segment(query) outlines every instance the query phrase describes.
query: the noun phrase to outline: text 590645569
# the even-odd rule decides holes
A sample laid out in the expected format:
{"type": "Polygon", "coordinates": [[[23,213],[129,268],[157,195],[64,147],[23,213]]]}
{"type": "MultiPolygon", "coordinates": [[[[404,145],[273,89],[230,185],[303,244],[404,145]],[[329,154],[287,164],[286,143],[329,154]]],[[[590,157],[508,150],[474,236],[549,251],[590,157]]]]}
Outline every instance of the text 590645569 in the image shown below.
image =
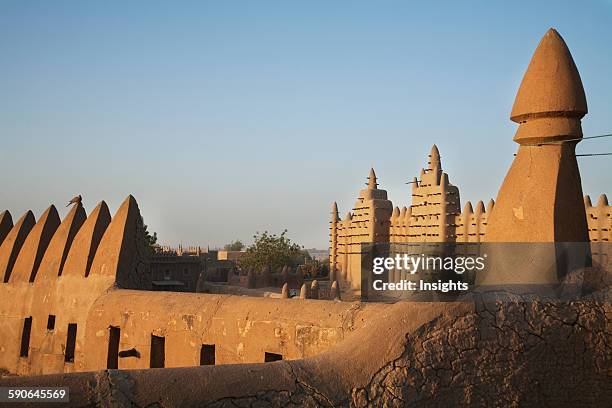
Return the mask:
{"type": "Polygon", "coordinates": [[[0,402],[69,402],[69,391],[68,387],[0,387],[0,402]]]}

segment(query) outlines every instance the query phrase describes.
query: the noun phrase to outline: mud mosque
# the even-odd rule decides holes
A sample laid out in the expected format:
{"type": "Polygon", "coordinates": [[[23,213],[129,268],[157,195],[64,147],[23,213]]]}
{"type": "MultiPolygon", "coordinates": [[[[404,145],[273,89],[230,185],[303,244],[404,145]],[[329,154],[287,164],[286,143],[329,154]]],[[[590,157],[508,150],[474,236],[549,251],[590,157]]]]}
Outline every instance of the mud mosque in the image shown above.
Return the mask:
{"type": "MultiPolygon", "coordinates": [[[[200,406],[223,407],[280,406],[425,406],[609,406],[612,401],[610,271],[607,262],[587,265],[568,278],[548,273],[528,257],[518,260],[520,266],[510,273],[501,263],[477,283],[482,286],[510,283],[545,283],[561,291],[577,281],[587,283],[579,300],[568,302],[509,293],[503,302],[477,296],[457,302],[410,302],[382,303],[252,297],[221,294],[181,293],[135,290],[150,278],[150,265],[142,243],[143,225],[136,200],[129,195],[112,218],[104,201],[86,215],[84,207],[76,204],[62,222],[53,205],[36,220],[29,211],[14,223],[8,211],[0,214],[0,352],[1,386],[69,386],[71,406],[200,406]]],[[[611,210],[604,195],[594,206],[584,197],[574,148],[582,138],[581,121],[588,109],[579,73],[564,40],[553,28],[542,37],[522,80],[510,117],[519,126],[514,138],[519,148],[494,203],[460,206],[459,191],[443,170],[437,147],[432,148],[428,166],[412,184],[412,205],[395,209],[371,171],[367,188],[361,191],[354,209],[342,221],[334,204],[331,223],[330,260],[338,279],[355,280],[360,242],[443,242],[447,241],[610,244],[611,210]]]]}
{"type": "MultiPolygon", "coordinates": [[[[375,172],[372,168],[368,177],[367,188],[360,191],[353,210],[348,212],[343,221],[339,215],[337,203],[333,202],[331,215],[329,247],[330,267],[333,277],[358,289],[361,282],[363,243],[435,243],[439,242],[462,243],[483,243],[487,227],[487,220],[495,205],[494,199],[490,199],[485,207],[484,201],[478,201],[475,209],[468,200],[461,211],[459,188],[450,183],[448,175],[442,169],[440,155],[437,145],[432,145],[427,167],[421,170],[419,178],[412,178],[412,205],[401,207],[393,207],[392,202],[388,200],[386,190],[379,189],[375,172]]],[[[605,194],[601,194],[594,207],[588,195],[584,197],[589,242],[612,242],[612,209],[605,194]]]]}

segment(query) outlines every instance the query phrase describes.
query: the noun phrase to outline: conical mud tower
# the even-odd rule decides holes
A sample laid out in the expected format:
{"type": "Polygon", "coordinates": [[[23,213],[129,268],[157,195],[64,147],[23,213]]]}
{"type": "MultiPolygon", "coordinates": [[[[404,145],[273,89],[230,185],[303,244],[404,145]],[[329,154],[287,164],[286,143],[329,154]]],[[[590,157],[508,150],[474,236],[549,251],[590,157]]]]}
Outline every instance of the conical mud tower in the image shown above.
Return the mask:
{"type": "Polygon", "coordinates": [[[582,138],[581,119],[587,112],[586,98],[578,71],[565,42],[554,29],[550,29],[541,40],[531,60],[518,91],[510,118],[519,125],[514,139],[519,145],[519,149],[499,191],[495,207],[490,217],[485,239],[488,243],[509,243],[490,245],[496,256],[491,258],[488,272],[479,276],[478,283],[488,285],[521,284],[556,284],[565,271],[576,266],[574,260],[568,260],[568,247],[570,252],[577,248],[584,253],[584,243],[588,243],[588,232],[580,176],[575,154],[575,146],[582,138]],[[558,243],[580,243],[575,245],[558,243]]]}

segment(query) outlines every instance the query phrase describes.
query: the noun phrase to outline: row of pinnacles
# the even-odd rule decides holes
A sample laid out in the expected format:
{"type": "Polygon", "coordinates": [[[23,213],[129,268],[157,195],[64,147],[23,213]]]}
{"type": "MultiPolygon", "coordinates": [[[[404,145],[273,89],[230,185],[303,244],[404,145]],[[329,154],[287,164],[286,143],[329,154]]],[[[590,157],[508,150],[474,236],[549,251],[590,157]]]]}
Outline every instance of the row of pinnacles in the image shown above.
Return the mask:
{"type": "MultiPolygon", "coordinates": [[[[324,295],[322,291],[318,281],[315,279],[310,282],[309,285],[307,281],[301,285],[299,295],[299,299],[323,299],[325,298],[329,300],[340,300],[340,288],[337,281],[333,281],[329,287],[329,291],[324,295]]],[[[289,286],[286,281],[281,288],[281,298],[289,298],[289,286]]]]}
{"type": "Polygon", "coordinates": [[[299,298],[304,299],[321,299],[340,300],[340,295],[338,282],[334,281],[325,282],[322,286],[316,279],[309,281],[305,280],[304,265],[298,265],[295,269],[285,265],[274,272],[271,271],[269,266],[263,267],[258,274],[253,269],[249,269],[241,275],[229,276],[230,283],[243,285],[249,289],[253,289],[271,287],[281,287],[281,298],[290,298],[290,290],[299,290],[299,298]]]}
{"type": "Polygon", "coordinates": [[[610,248],[612,240],[612,206],[609,205],[607,195],[601,194],[595,206],[593,206],[590,198],[588,195],[584,197],[584,201],[587,219],[589,239],[591,243],[592,256],[594,261],[601,265],[605,265],[612,266],[612,258],[610,248]]]}
{"type": "Polygon", "coordinates": [[[203,250],[202,247],[198,246],[191,245],[191,246],[184,247],[180,244],[176,247],[168,245],[159,246],[156,250],[156,254],[161,255],[166,255],[166,254],[170,255],[181,256],[186,255],[195,256],[199,256],[208,251],[203,250]]]}
{"type": "Polygon", "coordinates": [[[0,213],[0,275],[5,283],[34,282],[56,278],[63,275],[86,277],[90,275],[112,275],[120,279],[119,286],[142,288],[146,274],[146,249],[138,246],[136,242],[129,242],[125,240],[128,227],[136,236],[143,233],[142,220],[135,199],[130,195],[123,203],[112,220],[107,204],[103,201],[99,203],[88,218],[82,204],[74,205],[62,222],[55,206],[51,205],[41,216],[37,223],[32,211],[27,211],[13,226],[12,215],[7,211],[0,213]],[[125,260],[121,254],[134,249],[142,261],[135,264],[124,264],[125,260]],[[141,273],[130,273],[137,270],[141,273]]]}
{"type": "Polygon", "coordinates": [[[146,289],[150,284],[149,253],[144,240],[144,227],[136,200],[128,195],[112,219],[106,202],[100,202],[88,216],[80,203],[73,206],[62,222],[54,205],[50,206],[36,221],[32,212],[28,211],[14,224],[10,213],[5,211],[0,214],[0,330],[3,342],[0,352],[0,367],[17,374],[41,374],[55,372],[82,370],[86,323],[89,309],[99,297],[113,287],[146,289]],[[22,338],[21,348],[16,340],[22,338]]]}
{"type": "Polygon", "coordinates": [[[612,206],[609,205],[607,196],[603,193],[599,198],[596,205],[593,206],[590,198],[587,194],[584,198],[585,207],[589,232],[589,238],[591,242],[612,242],[612,206]]]}

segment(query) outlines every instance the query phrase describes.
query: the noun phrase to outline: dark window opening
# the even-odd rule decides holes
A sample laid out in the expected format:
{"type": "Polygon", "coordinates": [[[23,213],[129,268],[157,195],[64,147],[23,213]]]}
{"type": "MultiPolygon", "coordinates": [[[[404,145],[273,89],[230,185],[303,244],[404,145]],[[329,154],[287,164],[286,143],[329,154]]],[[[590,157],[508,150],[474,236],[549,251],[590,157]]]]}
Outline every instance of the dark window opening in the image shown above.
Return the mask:
{"type": "Polygon", "coordinates": [[[140,358],[140,353],[134,346],[133,348],[126,350],[119,351],[118,356],[121,358],[133,357],[140,358]]]}
{"type": "Polygon", "coordinates": [[[55,320],[56,316],[54,315],[49,315],[48,317],[47,326],[47,330],[54,330],[55,326],[55,320]]]}
{"type": "Polygon", "coordinates": [[[215,365],[215,345],[211,345],[203,344],[201,348],[200,357],[200,365],[215,365]]]}
{"type": "Polygon", "coordinates": [[[21,342],[20,353],[20,357],[28,357],[30,338],[32,322],[32,318],[31,316],[24,319],[21,342]]]}
{"type": "Polygon", "coordinates": [[[120,342],[120,327],[110,326],[109,329],[109,338],[107,358],[107,369],[118,369],[119,344],[120,342]]]}
{"type": "Polygon", "coordinates": [[[75,352],[76,339],[77,329],[77,324],[75,323],[68,324],[67,339],[65,353],[65,362],[74,362],[75,352]]]}
{"type": "Polygon", "coordinates": [[[150,368],[163,368],[165,365],[165,338],[163,337],[152,335],[151,338],[150,361],[150,368]]]}
{"type": "Polygon", "coordinates": [[[265,355],[264,362],[270,362],[279,361],[283,359],[282,355],[280,354],[268,352],[265,352],[265,355]]]}

